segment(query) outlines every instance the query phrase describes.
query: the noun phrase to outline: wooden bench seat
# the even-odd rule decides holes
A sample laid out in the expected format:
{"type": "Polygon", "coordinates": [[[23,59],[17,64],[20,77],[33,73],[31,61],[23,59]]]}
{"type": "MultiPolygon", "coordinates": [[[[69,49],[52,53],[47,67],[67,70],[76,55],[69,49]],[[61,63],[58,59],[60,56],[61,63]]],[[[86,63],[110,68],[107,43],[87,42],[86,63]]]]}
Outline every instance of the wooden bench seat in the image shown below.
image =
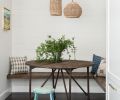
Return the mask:
{"type": "MultiPolygon", "coordinates": [[[[32,72],[32,79],[36,79],[47,78],[50,74],[50,72],[32,72]]],[[[29,74],[28,73],[26,74],[14,74],[12,75],[8,74],[7,77],[9,79],[28,79],[29,78],[29,74]]],[[[87,73],[85,72],[73,72],[72,75],[73,76],[76,78],[87,78],[87,73]]],[[[68,78],[68,76],[66,72],[64,72],[65,79],[66,78],[68,78]]],[[[93,75],[90,74],[90,78],[93,78],[93,75]]],[[[55,72],[55,78],[57,76],[57,72],[55,72]]],[[[59,78],[61,78],[61,73],[59,73],[59,78]]]]}
{"type": "MultiPolygon", "coordinates": [[[[32,72],[32,79],[40,79],[47,78],[50,74],[50,72],[32,72]]],[[[90,74],[90,79],[95,79],[97,83],[101,86],[101,87],[105,92],[106,84],[105,86],[106,81],[104,77],[93,77],[93,76],[90,72],[89,76],[90,74]]],[[[29,74],[27,73],[25,74],[15,74],[13,75],[9,74],[7,75],[7,79],[29,79],[29,74]]],[[[83,79],[87,78],[87,73],[85,72],[74,72],[73,71],[72,76],[76,78],[83,79]]],[[[65,71],[64,74],[65,78],[68,78],[69,77],[65,71]]],[[[55,78],[57,76],[57,72],[55,72],[55,78]]],[[[59,78],[61,78],[61,72],[59,75],[59,78]]]]}
{"type": "Polygon", "coordinates": [[[96,81],[103,90],[106,91],[106,81],[105,77],[95,77],[95,79],[96,81]]]}

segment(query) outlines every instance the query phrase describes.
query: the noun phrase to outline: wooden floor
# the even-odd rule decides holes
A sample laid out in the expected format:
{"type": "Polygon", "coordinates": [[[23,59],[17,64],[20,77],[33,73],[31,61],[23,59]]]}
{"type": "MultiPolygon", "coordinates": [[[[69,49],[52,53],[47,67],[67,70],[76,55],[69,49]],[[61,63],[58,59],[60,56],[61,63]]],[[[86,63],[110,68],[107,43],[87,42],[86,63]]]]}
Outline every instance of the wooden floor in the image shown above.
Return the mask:
{"type": "MultiPolygon", "coordinates": [[[[29,100],[28,97],[28,93],[13,93],[5,100],[29,100]]],[[[105,100],[105,93],[93,93],[91,94],[90,95],[90,100],[105,100]]],[[[87,100],[87,98],[84,94],[80,93],[73,93],[72,96],[72,100],[87,100]]],[[[64,93],[57,93],[56,96],[56,100],[66,100],[66,97],[64,93]]],[[[49,95],[40,95],[39,98],[39,100],[50,100],[49,97],[49,95]]]]}

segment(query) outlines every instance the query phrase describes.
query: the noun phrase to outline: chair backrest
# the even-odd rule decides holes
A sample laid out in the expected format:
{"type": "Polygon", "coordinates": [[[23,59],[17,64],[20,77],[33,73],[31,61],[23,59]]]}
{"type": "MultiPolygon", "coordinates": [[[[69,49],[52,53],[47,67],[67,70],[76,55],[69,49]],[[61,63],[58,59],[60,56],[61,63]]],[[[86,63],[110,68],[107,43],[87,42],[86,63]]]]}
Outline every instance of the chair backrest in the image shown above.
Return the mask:
{"type": "Polygon", "coordinates": [[[102,59],[103,58],[94,54],[93,55],[93,63],[91,72],[93,75],[96,74],[100,64],[102,59]]]}

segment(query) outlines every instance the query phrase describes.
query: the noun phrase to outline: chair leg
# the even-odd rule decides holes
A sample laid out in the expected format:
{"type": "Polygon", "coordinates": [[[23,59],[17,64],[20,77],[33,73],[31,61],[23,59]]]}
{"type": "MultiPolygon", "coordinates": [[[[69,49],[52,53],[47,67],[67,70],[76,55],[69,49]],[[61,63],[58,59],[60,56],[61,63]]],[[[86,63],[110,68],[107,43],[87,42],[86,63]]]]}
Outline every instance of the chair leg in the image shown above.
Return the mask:
{"type": "Polygon", "coordinates": [[[54,100],[54,93],[50,93],[50,100],[54,100]]]}
{"type": "Polygon", "coordinates": [[[35,93],[34,98],[34,100],[38,100],[38,95],[39,94],[35,93]]]}

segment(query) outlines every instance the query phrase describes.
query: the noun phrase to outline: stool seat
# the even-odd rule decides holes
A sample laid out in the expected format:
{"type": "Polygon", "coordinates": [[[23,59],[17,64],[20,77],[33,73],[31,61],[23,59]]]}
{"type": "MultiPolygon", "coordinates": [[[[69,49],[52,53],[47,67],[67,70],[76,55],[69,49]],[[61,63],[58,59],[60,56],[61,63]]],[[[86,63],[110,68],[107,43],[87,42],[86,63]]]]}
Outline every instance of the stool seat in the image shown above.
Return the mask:
{"type": "Polygon", "coordinates": [[[50,100],[54,100],[54,93],[55,93],[53,88],[49,87],[41,87],[39,88],[35,88],[33,91],[35,95],[34,96],[34,100],[38,100],[38,95],[43,94],[49,94],[50,96],[50,100]]]}
{"type": "Polygon", "coordinates": [[[54,92],[54,88],[48,87],[39,87],[41,88],[36,88],[32,91],[35,93],[40,94],[46,94],[53,93],[54,92]]]}

